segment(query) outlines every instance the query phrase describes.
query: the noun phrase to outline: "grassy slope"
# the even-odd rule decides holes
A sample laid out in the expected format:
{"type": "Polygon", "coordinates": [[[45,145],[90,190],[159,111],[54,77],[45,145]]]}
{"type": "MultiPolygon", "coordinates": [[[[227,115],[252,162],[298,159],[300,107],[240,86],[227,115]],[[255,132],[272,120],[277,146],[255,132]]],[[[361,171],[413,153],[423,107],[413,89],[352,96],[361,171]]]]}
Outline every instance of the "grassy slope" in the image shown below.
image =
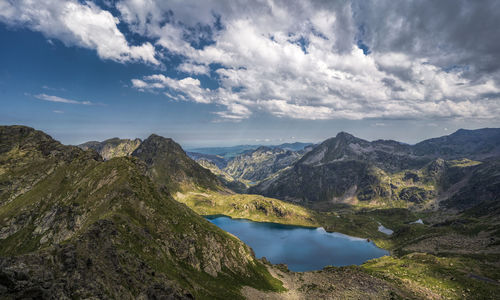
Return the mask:
{"type": "Polygon", "coordinates": [[[315,212],[303,207],[275,199],[264,197],[259,195],[241,194],[231,194],[208,191],[202,191],[198,192],[190,192],[185,194],[179,193],[176,196],[176,200],[187,205],[200,215],[210,215],[223,214],[235,218],[242,218],[260,222],[272,222],[314,227],[321,226],[318,220],[318,214],[315,212]]]}
{"type": "MultiPolygon", "coordinates": [[[[100,162],[89,157],[91,152],[76,151],[69,163],[50,156],[45,157],[33,149],[20,152],[19,147],[15,147],[1,156],[2,166],[16,165],[20,168],[7,168],[2,174],[10,185],[25,185],[24,176],[37,171],[42,164],[49,174],[32,184],[18,196],[13,198],[11,193],[2,194],[3,203],[0,207],[0,232],[6,237],[0,241],[0,258],[7,267],[5,271],[18,268],[20,263],[30,270],[28,274],[36,274],[37,268],[26,263],[35,257],[42,258],[43,269],[60,275],[60,265],[48,263],[65,254],[60,250],[70,246],[77,249],[77,265],[84,265],[85,260],[91,260],[99,271],[92,276],[98,278],[91,285],[109,297],[136,296],[149,285],[170,282],[188,291],[197,298],[241,298],[239,288],[245,284],[259,289],[279,291],[283,289],[280,281],[272,277],[261,263],[253,258],[250,249],[238,240],[197,215],[185,206],[176,202],[167,194],[158,190],[154,184],[139,170],[143,168],[134,158],[116,158],[106,162],[100,162]],[[103,223],[110,227],[110,236],[102,236],[92,248],[81,248],[97,237],[90,234],[95,230],[104,232],[103,223]],[[118,270],[115,264],[107,268],[109,261],[105,260],[108,250],[118,259],[118,270]],[[100,254],[101,238],[112,244],[109,249],[100,254]],[[139,275],[142,279],[128,283],[122,272],[128,273],[131,280],[139,275]],[[150,275],[137,267],[153,270],[150,275]],[[217,276],[209,275],[216,270],[217,276]],[[220,262],[220,272],[216,268],[220,262]]],[[[78,277],[90,271],[77,269],[78,277]]],[[[85,296],[81,291],[74,291],[76,295],[85,296]]]]}

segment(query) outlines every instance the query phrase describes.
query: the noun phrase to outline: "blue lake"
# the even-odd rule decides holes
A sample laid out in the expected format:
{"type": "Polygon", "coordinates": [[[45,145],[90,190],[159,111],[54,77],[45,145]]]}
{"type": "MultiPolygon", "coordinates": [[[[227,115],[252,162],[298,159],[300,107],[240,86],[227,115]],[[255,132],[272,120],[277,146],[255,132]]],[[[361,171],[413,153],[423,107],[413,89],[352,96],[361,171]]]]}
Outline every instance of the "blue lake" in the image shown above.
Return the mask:
{"type": "Polygon", "coordinates": [[[335,266],[358,265],[370,259],[388,255],[389,252],[376,246],[367,240],[338,233],[328,233],[322,228],[310,228],[272,223],[264,223],[238,219],[234,219],[224,216],[206,216],[208,220],[222,229],[236,236],[252,248],[257,258],[265,257],[274,264],[282,263],[287,264],[289,269],[293,271],[304,271],[319,270],[328,265],[335,266]]]}

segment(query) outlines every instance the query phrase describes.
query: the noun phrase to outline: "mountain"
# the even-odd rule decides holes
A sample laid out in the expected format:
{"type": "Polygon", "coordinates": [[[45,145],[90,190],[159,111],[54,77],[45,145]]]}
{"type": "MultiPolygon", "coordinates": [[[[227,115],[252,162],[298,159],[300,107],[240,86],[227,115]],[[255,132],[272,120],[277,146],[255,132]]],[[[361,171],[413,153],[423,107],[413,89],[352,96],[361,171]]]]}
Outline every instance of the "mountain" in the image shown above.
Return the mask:
{"type": "Polygon", "coordinates": [[[291,165],[297,161],[302,157],[303,153],[277,148],[273,148],[262,146],[255,150],[239,155],[230,160],[227,165],[223,170],[232,177],[240,180],[244,180],[252,182],[258,182],[291,165]]]}
{"type": "Polygon", "coordinates": [[[258,149],[259,145],[235,145],[237,146],[223,147],[215,147],[195,148],[189,149],[189,152],[193,152],[197,153],[204,154],[214,155],[222,157],[227,160],[229,160],[236,156],[245,152],[246,151],[258,149]]]}
{"type": "Polygon", "coordinates": [[[482,160],[500,156],[500,129],[496,128],[483,128],[485,129],[469,130],[461,129],[450,135],[426,140],[417,144],[412,147],[414,155],[425,156],[438,157],[446,159],[454,159],[466,157],[467,158],[477,160],[482,160]]]}
{"type": "Polygon", "coordinates": [[[216,175],[219,180],[223,185],[223,186],[228,188],[232,191],[238,193],[244,193],[247,188],[246,184],[239,180],[234,178],[226,172],[222,170],[210,160],[203,158],[199,158],[196,162],[203,167],[211,171],[215,175],[216,175]]]}
{"type": "Polygon", "coordinates": [[[300,159],[304,154],[312,149],[311,144],[307,143],[295,143],[291,144],[282,144],[283,148],[277,147],[260,146],[256,149],[251,150],[247,150],[242,153],[228,159],[218,155],[206,154],[194,152],[187,152],[188,156],[196,161],[202,166],[208,169],[217,176],[223,185],[236,192],[242,192],[246,191],[248,185],[254,184],[271,176],[275,176],[279,172],[285,169],[300,159]],[[290,150],[287,149],[302,149],[298,151],[290,150]]]}
{"type": "Polygon", "coordinates": [[[345,132],[339,132],[336,137],[326,140],[314,149],[300,161],[301,164],[313,166],[317,166],[335,162],[347,161],[352,160],[368,162],[386,171],[396,171],[410,168],[421,167],[432,159],[415,156],[412,153],[412,147],[409,145],[390,140],[378,140],[371,142],[355,137],[345,132]]]}
{"type": "Polygon", "coordinates": [[[274,148],[278,148],[286,150],[295,151],[300,151],[312,146],[314,145],[311,143],[295,142],[293,143],[284,143],[279,145],[271,146],[270,147],[274,148]]]}
{"type": "MultiPolygon", "coordinates": [[[[264,145],[235,145],[237,146],[223,147],[213,147],[197,148],[189,149],[188,153],[197,153],[192,155],[200,155],[202,154],[221,157],[228,161],[239,155],[243,154],[247,152],[255,150],[264,145]]],[[[278,145],[271,145],[266,147],[273,148],[279,148],[284,150],[297,151],[305,150],[304,149],[313,145],[312,143],[295,142],[293,143],[286,143],[278,145]]],[[[208,159],[210,157],[204,157],[208,159]]],[[[197,159],[196,157],[192,159],[197,159]]]]}
{"type": "Polygon", "coordinates": [[[188,156],[196,161],[201,165],[214,173],[225,186],[236,192],[245,192],[248,185],[252,185],[272,176],[285,169],[297,161],[307,152],[313,148],[311,143],[305,143],[298,142],[294,143],[287,143],[275,146],[259,146],[255,148],[243,150],[251,146],[246,145],[223,148],[205,148],[219,154],[218,155],[194,152],[187,152],[188,156]]]}
{"type": "Polygon", "coordinates": [[[168,190],[159,188],[147,175],[155,179],[164,177],[152,175],[155,171],[164,176],[165,160],[156,158],[154,152],[173,150],[173,155],[163,152],[170,159],[180,157],[180,162],[169,166],[175,175],[183,175],[175,167],[197,164],[181,158],[177,143],[154,135],[146,140],[138,155],[146,158],[146,164],[135,157],[117,157],[104,162],[97,152],[63,145],[42,132],[24,126],[1,126],[0,132],[0,294],[6,299],[123,298],[153,299],[240,298],[240,286],[247,285],[263,290],[280,290],[280,283],[269,274],[261,263],[255,259],[250,248],[174,200],[168,190]],[[153,171],[148,171],[148,161],[153,171]]]}
{"type": "Polygon", "coordinates": [[[77,145],[84,150],[92,149],[96,151],[106,160],[116,157],[129,156],[141,143],[141,139],[133,139],[135,140],[127,139],[112,138],[102,142],[92,141],[77,145]]]}
{"type": "Polygon", "coordinates": [[[460,211],[475,208],[475,214],[484,215],[500,215],[500,159],[497,158],[475,166],[471,168],[464,174],[457,174],[453,172],[448,172],[448,181],[450,194],[442,203],[444,207],[449,208],[456,209],[460,211]],[[450,181],[454,179],[456,181],[450,181]]]}
{"type": "Polygon", "coordinates": [[[171,139],[153,134],[141,143],[141,144],[131,155],[141,160],[145,163],[147,169],[147,173],[157,185],[165,188],[172,194],[178,191],[204,189],[215,190],[222,189],[222,185],[215,175],[207,169],[204,168],[187,156],[182,147],[171,139]]]}
{"type": "Polygon", "coordinates": [[[219,169],[223,169],[227,166],[228,160],[223,157],[219,155],[206,154],[194,152],[186,152],[187,155],[192,159],[196,161],[204,160],[212,163],[219,169]]]}
{"type": "Polygon", "coordinates": [[[474,185],[488,184],[490,188],[476,188],[479,193],[486,193],[485,198],[498,188],[498,182],[495,176],[496,163],[492,162],[493,157],[498,157],[500,142],[500,129],[481,129],[479,130],[460,130],[449,136],[424,141],[415,145],[408,145],[394,141],[380,140],[370,142],[342,132],[335,137],[325,141],[306,154],[290,168],[282,172],[277,176],[266,180],[251,188],[249,192],[295,202],[314,207],[327,207],[339,203],[423,208],[436,208],[442,205],[450,207],[450,203],[464,202],[466,200],[454,200],[458,194],[473,196],[473,193],[464,191],[474,185]],[[487,174],[478,183],[475,174],[487,174]]]}

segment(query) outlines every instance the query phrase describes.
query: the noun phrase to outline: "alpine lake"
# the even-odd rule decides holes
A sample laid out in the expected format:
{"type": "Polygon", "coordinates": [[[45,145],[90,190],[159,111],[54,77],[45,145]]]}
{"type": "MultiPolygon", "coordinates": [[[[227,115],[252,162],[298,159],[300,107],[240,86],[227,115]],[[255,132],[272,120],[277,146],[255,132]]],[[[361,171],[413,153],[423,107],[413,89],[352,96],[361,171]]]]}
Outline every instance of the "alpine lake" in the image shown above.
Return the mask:
{"type": "Polygon", "coordinates": [[[266,257],[272,264],[286,264],[290,270],[298,272],[320,270],[327,266],[336,266],[359,265],[371,259],[389,255],[388,251],[377,247],[374,243],[365,239],[350,236],[334,232],[327,232],[322,228],[310,228],[298,226],[261,222],[255,222],[244,219],[233,219],[226,216],[217,215],[204,217],[220,228],[236,236],[253,249],[257,258],[266,257]]]}

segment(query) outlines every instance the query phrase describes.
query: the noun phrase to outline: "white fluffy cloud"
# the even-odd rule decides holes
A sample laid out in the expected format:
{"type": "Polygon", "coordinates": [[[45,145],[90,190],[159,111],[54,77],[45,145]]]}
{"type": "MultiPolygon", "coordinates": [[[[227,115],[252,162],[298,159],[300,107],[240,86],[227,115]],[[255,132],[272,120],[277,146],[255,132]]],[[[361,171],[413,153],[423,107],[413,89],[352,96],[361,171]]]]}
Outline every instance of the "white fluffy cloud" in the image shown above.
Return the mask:
{"type": "MultiPolygon", "coordinates": [[[[213,92],[208,89],[202,88],[199,80],[191,77],[187,77],[180,80],[173,79],[160,74],[147,76],[142,79],[133,79],[132,82],[133,87],[144,90],[147,89],[169,89],[177,94],[171,97],[177,100],[191,100],[200,103],[210,103],[214,101],[213,96],[213,92]]],[[[173,94],[167,93],[169,95],[173,94]]]]}
{"type": "Polygon", "coordinates": [[[96,50],[100,58],[109,59],[121,62],[134,61],[140,61],[159,65],[159,61],[155,58],[155,50],[153,45],[147,42],[137,46],[129,45],[125,37],[117,27],[119,20],[108,11],[101,9],[90,1],[83,3],[78,1],[44,0],[24,0],[14,1],[0,0],[0,21],[16,26],[26,26],[36,31],[42,32],[46,37],[59,39],[68,45],[75,45],[96,50]]]}
{"type": "Polygon", "coordinates": [[[500,44],[495,37],[500,35],[500,30],[497,25],[498,1],[486,0],[482,3],[449,0],[437,1],[406,1],[395,4],[391,1],[311,1],[265,0],[252,2],[235,0],[178,1],[124,0],[114,2],[115,15],[90,1],[21,0],[17,1],[0,0],[0,21],[15,25],[22,25],[44,33],[48,38],[57,38],[69,45],[76,45],[96,50],[100,57],[122,62],[141,61],[153,64],[166,63],[168,70],[179,74],[169,77],[156,71],[149,76],[131,78],[133,87],[145,91],[161,92],[172,99],[217,104],[222,110],[215,113],[221,118],[239,120],[264,112],[278,117],[305,119],[430,118],[496,118],[500,113],[500,44]],[[148,41],[138,45],[130,45],[117,26],[120,21],[131,32],[148,41]],[[211,85],[205,84],[208,75],[211,85]]]}
{"type": "Polygon", "coordinates": [[[180,99],[224,105],[227,109],[217,114],[222,117],[233,119],[246,118],[256,111],[265,111],[279,117],[310,119],[417,118],[495,118],[500,112],[499,99],[488,99],[483,95],[497,95],[500,91],[498,85],[492,79],[473,80],[461,69],[449,71],[431,63],[432,57],[419,57],[400,51],[374,51],[366,56],[357,45],[358,32],[352,5],[348,2],[291,2],[270,1],[254,3],[251,7],[232,2],[223,7],[220,1],[200,3],[192,13],[186,8],[194,4],[189,1],[184,5],[152,1],[125,0],[117,6],[133,30],[157,40],[157,44],[171,53],[181,55],[190,62],[181,64],[178,69],[191,74],[208,74],[208,65],[217,66],[216,72],[220,87],[213,90],[202,88],[199,83],[188,85],[183,83],[190,78],[179,80],[163,76],[161,85],[152,78],[133,79],[134,86],[143,89],[169,89],[184,93],[180,99]],[[192,46],[202,34],[210,39],[210,43],[203,47],[192,46]],[[169,22],[162,22],[161,11],[170,11],[169,22]]]}
{"type": "Polygon", "coordinates": [[[209,67],[205,65],[189,63],[183,63],[178,66],[178,70],[186,73],[193,74],[203,74],[208,75],[210,71],[209,67]]]}

